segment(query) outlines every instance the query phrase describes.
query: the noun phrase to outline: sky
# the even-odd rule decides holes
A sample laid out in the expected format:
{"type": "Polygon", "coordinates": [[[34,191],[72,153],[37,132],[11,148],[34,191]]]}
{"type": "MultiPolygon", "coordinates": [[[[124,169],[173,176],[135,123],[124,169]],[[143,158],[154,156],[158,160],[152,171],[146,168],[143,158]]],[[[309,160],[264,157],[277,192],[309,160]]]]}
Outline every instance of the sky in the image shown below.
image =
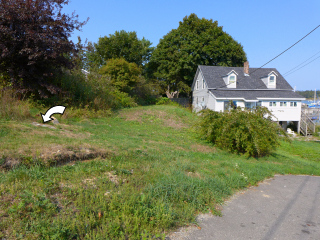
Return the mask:
{"type": "MultiPolygon", "coordinates": [[[[70,39],[76,43],[79,35],[83,41],[97,42],[100,37],[108,36],[120,30],[135,31],[140,39],[145,38],[152,42],[155,47],[164,36],[170,31],[177,28],[184,17],[194,13],[200,18],[212,19],[237,41],[242,45],[247,55],[250,67],[260,67],[288,48],[310,32],[320,24],[320,0],[270,0],[266,1],[248,0],[200,0],[196,1],[184,0],[134,0],[70,0],[69,4],[64,6],[63,11],[69,14],[73,12],[79,15],[79,20],[84,21],[89,17],[88,23],[83,27],[81,32],[75,31],[70,39]]],[[[282,74],[292,87],[298,90],[320,90],[320,26],[295,46],[264,67],[269,68],[275,68],[282,74]],[[288,72],[293,69],[298,71],[288,72]]]]}

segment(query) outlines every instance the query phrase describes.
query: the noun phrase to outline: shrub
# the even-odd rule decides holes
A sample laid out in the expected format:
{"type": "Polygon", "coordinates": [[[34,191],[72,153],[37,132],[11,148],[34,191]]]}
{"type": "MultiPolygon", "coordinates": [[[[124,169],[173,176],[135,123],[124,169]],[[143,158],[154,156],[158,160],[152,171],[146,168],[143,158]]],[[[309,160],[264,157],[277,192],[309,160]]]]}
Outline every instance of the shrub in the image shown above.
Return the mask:
{"type": "Polygon", "coordinates": [[[102,75],[110,77],[111,83],[111,85],[117,89],[122,92],[125,92],[131,95],[132,95],[133,91],[136,87],[140,81],[140,76],[142,72],[142,69],[138,67],[138,65],[134,63],[130,63],[125,60],[122,58],[118,59],[112,59],[108,60],[107,64],[100,69],[99,73],[102,75]]]}
{"type": "Polygon", "coordinates": [[[232,152],[245,154],[249,156],[258,157],[269,155],[280,143],[280,135],[283,135],[285,140],[289,139],[286,134],[277,123],[271,121],[272,114],[267,108],[259,107],[251,111],[243,110],[240,108],[235,109],[225,112],[215,112],[208,109],[201,111],[201,118],[199,126],[200,128],[200,135],[209,141],[214,143],[218,147],[232,152]]]}
{"type": "MultiPolygon", "coordinates": [[[[112,85],[110,76],[102,76],[94,72],[87,75],[87,76],[80,71],[76,69],[72,71],[67,71],[57,79],[58,85],[65,91],[61,95],[54,98],[50,99],[51,102],[62,104],[72,107],[87,108],[96,111],[107,111],[111,109],[117,109],[125,107],[131,107],[136,106],[135,100],[126,93],[121,92],[116,88],[112,85]]],[[[48,105],[48,101],[46,101],[46,105],[48,105]]]]}
{"type": "Polygon", "coordinates": [[[175,102],[170,100],[169,98],[165,97],[161,97],[156,100],[156,105],[169,105],[180,106],[179,104],[175,102]]]}

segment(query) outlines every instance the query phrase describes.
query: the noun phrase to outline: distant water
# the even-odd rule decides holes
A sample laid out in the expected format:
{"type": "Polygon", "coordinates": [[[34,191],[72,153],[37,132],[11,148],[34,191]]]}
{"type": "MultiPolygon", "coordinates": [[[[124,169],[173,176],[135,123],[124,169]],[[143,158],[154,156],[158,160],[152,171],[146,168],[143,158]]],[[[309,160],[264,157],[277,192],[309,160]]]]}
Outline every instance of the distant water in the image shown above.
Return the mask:
{"type": "MultiPolygon", "coordinates": [[[[300,102],[307,104],[310,104],[314,102],[313,100],[304,100],[300,102]]],[[[319,99],[317,99],[316,102],[317,104],[319,101],[319,99]]]]}

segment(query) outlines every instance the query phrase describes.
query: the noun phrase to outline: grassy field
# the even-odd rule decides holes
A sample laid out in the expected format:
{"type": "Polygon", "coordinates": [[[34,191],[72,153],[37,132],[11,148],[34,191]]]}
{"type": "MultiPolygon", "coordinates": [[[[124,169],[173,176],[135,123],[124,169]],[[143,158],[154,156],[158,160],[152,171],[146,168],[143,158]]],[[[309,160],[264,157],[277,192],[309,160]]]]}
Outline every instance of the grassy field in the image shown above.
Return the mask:
{"type": "Polygon", "coordinates": [[[291,143],[283,142],[279,149],[270,156],[257,159],[228,153],[217,149],[211,144],[199,139],[192,128],[197,120],[197,116],[185,109],[172,106],[150,106],[123,110],[110,117],[91,119],[59,118],[60,124],[54,129],[33,125],[34,120],[30,119],[18,121],[0,120],[0,162],[1,166],[0,179],[0,238],[11,239],[164,239],[167,233],[177,227],[195,223],[195,216],[201,212],[211,212],[219,215],[219,205],[238,190],[253,185],[275,174],[297,174],[320,175],[320,142],[314,141],[295,140],[291,143]]]}

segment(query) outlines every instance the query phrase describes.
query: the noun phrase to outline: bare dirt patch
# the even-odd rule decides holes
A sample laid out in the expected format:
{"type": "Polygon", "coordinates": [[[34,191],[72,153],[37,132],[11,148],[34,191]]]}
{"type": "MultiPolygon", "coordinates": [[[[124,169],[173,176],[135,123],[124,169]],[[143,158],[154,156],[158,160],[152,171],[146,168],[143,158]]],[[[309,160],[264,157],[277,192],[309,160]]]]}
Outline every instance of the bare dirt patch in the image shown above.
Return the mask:
{"type": "Polygon", "coordinates": [[[102,149],[98,149],[88,146],[90,145],[78,146],[70,146],[54,145],[43,148],[35,153],[34,150],[30,150],[25,154],[21,153],[16,156],[3,156],[1,159],[1,163],[0,167],[6,169],[10,169],[16,167],[20,165],[25,165],[30,166],[36,164],[43,164],[47,166],[51,166],[64,164],[73,161],[79,161],[97,158],[99,157],[103,158],[110,157],[114,153],[102,149]]]}
{"type": "Polygon", "coordinates": [[[64,136],[70,138],[79,138],[83,139],[88,138],[91,134],[92,133],[86,132],[80,132],[81,128],[82,127],[76,126],[70,126],[66,124],[62,124],[60,123],[53,126],[54,125],[48,124],[39,124],[33,123],[31,124],[37,128],[29,128],[31,136],[32,135],[41,135],[39,136],[45,135],[60,136],[64,136]],[[46,126],[50,128],[51,129],[56,129],[53,131],[47,131],[49,130],[40,126],[46,126]]]}

